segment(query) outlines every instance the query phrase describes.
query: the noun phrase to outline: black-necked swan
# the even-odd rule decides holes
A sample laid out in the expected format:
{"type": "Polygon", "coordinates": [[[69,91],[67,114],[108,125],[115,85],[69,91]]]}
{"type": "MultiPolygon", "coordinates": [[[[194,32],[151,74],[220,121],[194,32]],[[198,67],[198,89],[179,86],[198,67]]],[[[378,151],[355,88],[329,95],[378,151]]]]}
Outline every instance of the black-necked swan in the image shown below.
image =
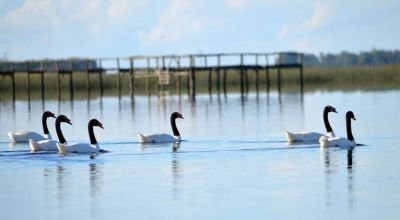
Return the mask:
{"type": "Polygon", "coordinates": [[[90,144],[88,143],[79,143],[68,145],[70,144],[62,143],[57,143],[57,146],[59,153],[65,154],[66,153],[89,153],[89,154],[93,153],[97,153],[101,150],[100,149],[99,145],[95,137],[93,129],[94,126],[97,126],[103,129],[104,129],[102,123],[100,122],[96,119],[91,119],[88,124],[88,131],[90,140],[90,144]]]}
{"type": "Polygon", "coordinates": [[[61,122],[64,122],[69,124],[72,125],[69,118],[64,115],[60,115],[56,118],[55,127],[58,139],[58,141],[54,140],[42,140],[37,142],[31,139],[29,140],[29,144],[32,151],[58,151],[57,144],[58,143],[60,143],[65,144],[66,142],[61,130],[61,122]]]}
{"type": "Polygon", "coordinates": [[[173,136],[169,134],[164,134],[160,133],[148,135],[143,135],[140,133],[138,133],[138,138],[140,143],[170,143],[177,142],[181,141],[181,137],[179,132],[176,126],[176,119],[179,118],[184,119],[182,115],[183,114],[181,114],[177,112],[173,112],[170,117],[170,121],[173,133],[173,136]]]}
{"type": "Polygon", "coordinates": [[[352,132],[351,123],[351,119],[356,120],[356,119],[353,112],[349,110],[346,114],[346,122],[347,138],[341,137],[334,137],[334,138],[323,136],[319,139],[320,145],[320,147],[333,147],[348,148],[352,148],[356,146],[356,143],[353,136],[352,132]]]}
{"type": "Polygon", "coordinates": [[[45,111],[42,116],[42,123],[44,136],[36,132],[28,131],[18,131],[13,133],[8,131],[8,135],[11,143],[25,143],[29,142],[29,139],[36,141],[51,139],[51,136],[47,126],[47,118],[50,117],[56,118],[54,114],[53,113],[49,111],[45,111]]]}
{"type": "Polygon", "coordinates": [[[336,109],[329,105],[324,108],[323,115],[323,119],[326,130],[326,135],[321,133],[315,132],[298,132],[294,133],[286,131],[285,129],[285,134],[289,142],[307,142],[318,141],[321,136],[334,137],[335,137],[335,133],[334,133],[332,128],[330,125],[328,118],[328,114],[329,112],[333,112],[337,113],[336,109]]]}

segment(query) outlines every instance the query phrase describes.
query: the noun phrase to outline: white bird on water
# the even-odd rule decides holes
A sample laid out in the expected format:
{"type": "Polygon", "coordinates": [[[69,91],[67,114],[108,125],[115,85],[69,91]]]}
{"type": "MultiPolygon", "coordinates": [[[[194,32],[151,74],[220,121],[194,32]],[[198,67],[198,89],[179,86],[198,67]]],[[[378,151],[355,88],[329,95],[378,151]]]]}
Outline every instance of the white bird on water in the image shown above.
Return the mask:
{"type": "Polygon", "coordinates": [[[176,126],[176,119],[179,118],[184,119],[182,115],[183,114],[181,114],[177,112],[173,112],[170,117],[170,121],[173,133],[173,136],[169,134],[161,133],[154,134],[148,135],[144,135],[140,133],[138,133],[138,138],[140,143],[170,143],[177,142],[181,141],[181,137],[179,132],[176,126]]]}
{"type": "Polygon", "coordinates": [[[82,143],[70,144],[70,145],[66,143],[57,143],[57,145],[59,152],[60,153],[64,154],[69,153],[76,153],[89,154],[101,152],[101,150],[97,141],[94,134],[93,127],[96,126],[101,128],[104,129],[102,123],[96,119],[91,119],[88,124],[88,130],[90,141],[90,143],[82,143]]]}
{"type": "Polygon", "coordinates": [[[44,135],[31,131],[19,131],[12,133],[14,132],[8,132],[8,135],[11,143],[25,143],[29,142],[29,139],[36,141],[51,139],[51,136],[47,126],[47,118],[50,117],[56,118],[54,114],[53,113],[49,111],[45,111],[42,116],[42,123],[43,131],[44,135]]]}
{"type": "Polygon", "coordinates": [[[351,123],[351,119],[356,120],[356,119],[353,112],[349,110],[346,114],[346,122],[347,138],[341,137],[336,137],[332,138],[332,137],[321,136],[319,140],[320,144],[320,147],[324,148],[329,147],[334,147],[345,148],[350,149],[356,146],[356,143],[352,133],[351,123]]]}
{"type": "Polygon", "coordinates": [[[29,140],[29,144],[32,151],[58,151],[57,144],[58,143],[66,143],[66,141],[62,133],[61,128],[61,122],[64,122],[69,124],[72,125],[69,118],[64,115],[59,115],[56,119],[55,125],[56,129],[58,140],[42,140],[37,142],[37,141],[30,139],[29,140]]]}
{"type": "Polygon", "coordinates": [[[285,129],[285,134],[289,142],[317,142],[321,136],[334,137],[335,137],[335,134],[329,122],[328,118],[328,114],[329,112],[333,112],[337,113],[336,109],[329,105],[324,108],[323,115],[323,119],[325,127],[327,133],[323,134],[318,132],[290,132],[286,130],[285,129]]]}

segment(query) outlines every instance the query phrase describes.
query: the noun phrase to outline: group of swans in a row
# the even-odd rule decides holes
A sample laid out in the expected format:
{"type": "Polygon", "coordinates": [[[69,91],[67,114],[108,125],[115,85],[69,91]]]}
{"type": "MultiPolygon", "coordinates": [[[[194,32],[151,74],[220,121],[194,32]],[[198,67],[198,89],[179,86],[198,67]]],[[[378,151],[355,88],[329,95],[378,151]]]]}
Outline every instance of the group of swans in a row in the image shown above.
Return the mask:
{"type": "MultiPolygon", "coordinates": [[[[91,119],[88,124],[88,130],[90,143],[82,143],[68,144],[61,131],[61,123],[63,122],[72,125],[70,119],[64,115],[60,115],[56,118],[55,115],[49,111],[45,111],[42,116],[42,123],[44,135],[34,132],[27,131],[9,132],[8,133],[11,143],[25,143],[29,142],[30,147],[32,151],[57,151],[64,154],[67,153],[92,153],[105,152],[105,150],[100,149],[99,145],[95,137],[93,129],[95,126],[103,128],[102,123],[96,119],[91,119]],[[55,125],[58,141],[52,139],[47,126],[47,120],[50,116],[56,119],[55,125]]],[[[289,142],[305,142],[309,143],[319,141],[321,147],[334,147],[351,148],[357,145],[352,134],[351,125],[351,119],[355,120],[355,116],[351,110],[346,113],[346,118],[347,138],[341,137],[336,137],[328,120],[328,113],[333,112],[337,113],[335,108],[331,106],[325,106],[323,113],[323,119],[327,133],[325,134],[314,132],[302,132],[294,133],[286,131],[285,132],[289,142]]],[[[181,137],[176,125],[176,119],[179,118],[183,119],[183,116],[177,112],[171,114],[170,119],[173,135],[157,133],[158,134],[145,135],[138,133],[138,138],[140,143],[173,143],[181,141],[181,137]]]]}
{"type": "MultiPolygon", "coordinates": [[[[88,130],[90,143],[80,143],[68,144],[61,130],[61,123],[63,122],[72,125],[70,119],[64,115],[59,115],[57,118],[51,111],[45,111],[42,116],[42,123],[44,135],[42,135],[36,132],[29,131],[7,132],[11,143],[28,143],[32,151],[57,151],[63,154],[68,153],[90,153],[107,152],[100,148],[95,136],[93,128],[96,126],[104,129],[102,123],[96,119],[91,119],[88,124],[88,130]],[[56,118],[55,125],[58,141],[52,139],[47,126],[47,119],[48,117],[56,118]]],[[[175,119],[184,117],[180,113],[176,112],[171,114],[170,120],[173,132],[173,135],[157,133],[158,134],[145,135],[138,133],[138,136],[140,143],[162,143],[177,142],[181,141],[180,134],[176,126],[175,119]]]]}

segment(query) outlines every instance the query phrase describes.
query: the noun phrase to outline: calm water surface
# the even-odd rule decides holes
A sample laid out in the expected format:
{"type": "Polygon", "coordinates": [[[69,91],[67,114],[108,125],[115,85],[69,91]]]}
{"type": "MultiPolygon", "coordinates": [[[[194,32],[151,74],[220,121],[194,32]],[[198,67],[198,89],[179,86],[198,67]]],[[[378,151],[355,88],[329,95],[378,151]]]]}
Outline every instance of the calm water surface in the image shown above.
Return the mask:
{"type": "MultiPolygon", "coordinates": [[[[60,101],[55,100],[35,101],[0,102],[0,219],[207,219],[400,219],[400,140],[398,115],[400,104],[400,90],[385,91],[312,92],[301,95],[297,93],[251,93],[243,99],[238,94],[216,95],[198,95],[195,103],[189,101],[186,96],[137,96],[133,106],[128,97],[119,98],[107,97],[88,100],[60,101]],[[27,144],[8,144],[7,131],[24,130],[41,131],[41,114],[45,109],[71,117],[73,125],[61,125],[68,142],[88,141],[87,123],[90,118],[97,118],[103,122],[105,130],[95,128],[95,133],[102,148],[112,151],[92,159],[85,155],[71,155],[63,156],[53,153],[31,153],[27,144]],[[283,134],[283,129],[296,130],[323,131],[322,108],[328,104],[335,106],[339,113],[330,115],[331,124],[337,135],[345,136],[345,111],[353,110],[357,120],[353,124],[353,132],[357,142],[363,144],[352,151],[336,149],[321,150],[317,144],[288,145],[283,134]],[[136,133],[166,132],[170,133],[169,116],[172,111],[180,111],[186,119],[176,121],[184,140],[181,144],[140,145],[137,141],[136,133]]],[[[54,119],[49,119],[50,131],[55,138],[54,119]]]]}

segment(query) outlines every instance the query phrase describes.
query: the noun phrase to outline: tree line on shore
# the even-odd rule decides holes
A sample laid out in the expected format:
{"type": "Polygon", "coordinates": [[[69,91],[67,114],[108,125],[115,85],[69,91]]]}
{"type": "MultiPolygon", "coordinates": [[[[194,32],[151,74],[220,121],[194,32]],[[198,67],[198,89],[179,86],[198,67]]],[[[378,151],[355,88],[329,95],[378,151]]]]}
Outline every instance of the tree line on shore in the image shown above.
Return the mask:
{"type": "Polygon", "coordinates": [[[394,64],[400,64],[400,50],[380,50],[374,49],[371,51],[362,52],[358,53],[354,53],[345,51],[337,54],[329,53],[320,53],[319,55],[309,54],[304,54],[303,63],[306,66],[329,67],[337,67],[360,66],[372,66],[394,64]]]}

